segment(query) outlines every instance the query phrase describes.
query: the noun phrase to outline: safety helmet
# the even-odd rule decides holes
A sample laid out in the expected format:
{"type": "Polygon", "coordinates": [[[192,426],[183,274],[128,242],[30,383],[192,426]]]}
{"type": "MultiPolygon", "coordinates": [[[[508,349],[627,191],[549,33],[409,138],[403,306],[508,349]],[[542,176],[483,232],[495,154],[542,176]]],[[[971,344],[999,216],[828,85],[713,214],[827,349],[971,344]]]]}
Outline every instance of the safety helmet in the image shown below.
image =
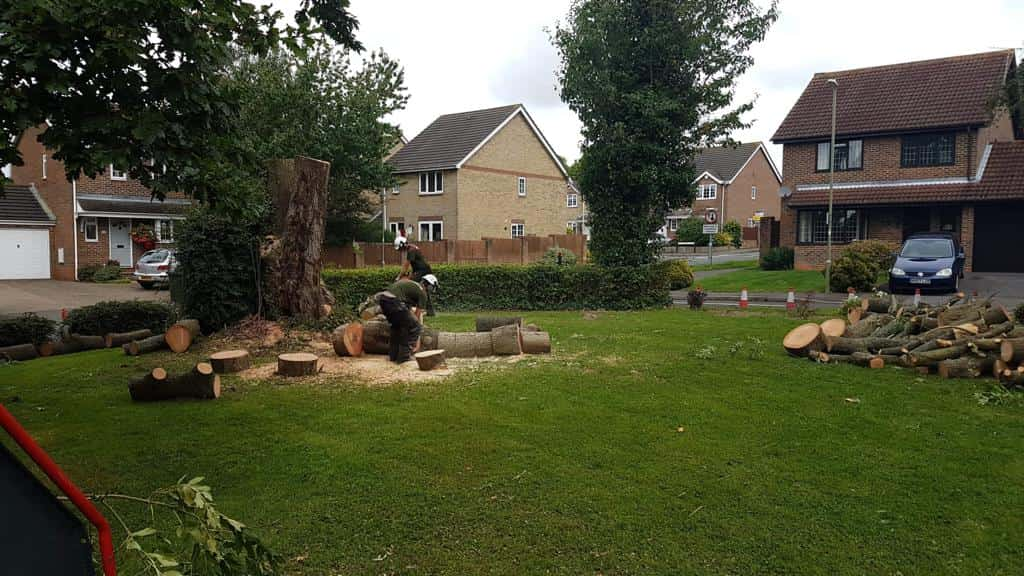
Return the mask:
{"type": "Polygon", "coordinates": [[[432,274],[427,274],[422,277],[422,281],[426,283],[435,288],[438,286],[439,282],[436,276],[432,274]]]}
{"type": "Polygon", "coordinates": [[[408,245],[408,241],[406,237],[400,235],[395,237],[394,242],[394,247],[396,250],[400,250],[408,245]]]}

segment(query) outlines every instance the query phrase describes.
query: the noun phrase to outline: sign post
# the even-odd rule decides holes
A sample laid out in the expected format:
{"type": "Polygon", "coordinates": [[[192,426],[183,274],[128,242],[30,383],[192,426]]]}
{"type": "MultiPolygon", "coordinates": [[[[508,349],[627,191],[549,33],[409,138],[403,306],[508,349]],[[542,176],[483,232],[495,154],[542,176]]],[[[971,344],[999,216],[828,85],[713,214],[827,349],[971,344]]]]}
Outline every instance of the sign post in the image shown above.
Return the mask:
{"type": "Polygon", "coordinates": [[[710,209],[705,211],[704,217],[703,234],[708,235],[708,262],[709,266],[713,264],[713,247],[714,235],[718,233],[719,229],[717,211],[710,209]]]}

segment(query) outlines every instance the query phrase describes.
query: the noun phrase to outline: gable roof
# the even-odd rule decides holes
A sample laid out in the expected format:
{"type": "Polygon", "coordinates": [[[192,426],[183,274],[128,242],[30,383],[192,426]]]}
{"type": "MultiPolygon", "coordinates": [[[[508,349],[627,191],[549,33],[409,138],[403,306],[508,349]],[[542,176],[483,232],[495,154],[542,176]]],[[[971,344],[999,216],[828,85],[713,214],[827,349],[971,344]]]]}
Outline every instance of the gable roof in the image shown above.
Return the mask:
{"type": "Polygon", "coordinates": [[[837,135],[860,135],[985,125],[990,121],[989,104],[1016,63],[1013,49],[975,54],[867,68],[815,74],[772,138],[775,143],[797,140],[826,137],[831,133],[832,90],[827,81],[833,78],[838,81],[837,118],[837,135]]]}
{"type": "Polygon", "coordinates": [[[20,223],[32,225],[52,225],[56,220],[45,203],[31,186],[7,184],[0,196],[0,222],[9,223],[20,223]]]}
{"type": "Polygon", "coordinates": [[[706,148],[700,149],[695,162],[696,172],[698,176],[695,181],[707,176],[719,183],[729,184],[745,167],[759,150],[763,151],[768,162],[771,167],[776,178],[781,184],[781,176],[763,143],[759,142],[742,143],[734,147],[729,146],[706,148]]]}
{"type": "Polygon", "coordinates": [[[502,128],[520,113],[545,148],[564,176],[568,176],[564,166],[522,105],[517,104],[494,108],[442,115],[387,160],[395,173],[406,173],[433,170],[458,169],[502,128]]]}

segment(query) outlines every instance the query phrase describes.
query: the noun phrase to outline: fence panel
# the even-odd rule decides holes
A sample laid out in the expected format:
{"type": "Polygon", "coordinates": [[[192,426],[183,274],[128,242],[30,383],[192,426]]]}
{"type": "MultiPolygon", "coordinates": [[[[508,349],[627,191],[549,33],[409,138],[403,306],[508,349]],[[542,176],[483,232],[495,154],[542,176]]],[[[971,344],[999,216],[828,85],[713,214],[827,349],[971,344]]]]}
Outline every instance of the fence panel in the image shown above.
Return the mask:
{"type": "MultiPolygon", "coordinates": [[[[545,237],[505,238],[488,238],[480,240],[447,240],[417,243],[427,261],[433,264],[453,263],[458,264],[526,264],[540,261],[548,249],[556,246],[568,249],[575,253],[579,262],[585,261],[586,239],[583,235],[553,235],[545,237]]],[[[383,264],[390,266],[401,265],[401,254],[389,243],[358,242],[353,245],[325,247],[324,259],[325,265],[347,268],[374,267],[383,264]]]]}

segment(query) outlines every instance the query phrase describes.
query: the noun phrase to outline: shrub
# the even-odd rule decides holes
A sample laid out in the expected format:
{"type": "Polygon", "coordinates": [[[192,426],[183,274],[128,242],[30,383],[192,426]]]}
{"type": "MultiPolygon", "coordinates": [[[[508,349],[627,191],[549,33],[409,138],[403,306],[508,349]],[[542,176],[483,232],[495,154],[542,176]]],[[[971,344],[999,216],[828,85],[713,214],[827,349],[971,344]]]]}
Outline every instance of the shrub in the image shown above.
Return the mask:
{"type": "Polygon", "coordinates": [[[1015,322],[1019,323],[1024,324],[1024,304],[1020,304],[1015,308],[1014,313],[1015,322]]]}
{"type": "Polygon", "coordinates": [[[840,257],[833,263],[830,287],[833,292],[844,292],[847,288],[852,287],[858,291],[870,291],[874,289],[880,275],[892,266],[894,259],[893,254],[896,248],[893,244],[882,241],[873,240],[857,241],[848,246],[840,257]]]}
{"type": "Polygon", "coordinates": [[[547,250],[541,260],[541,263],[554,266],[574,266],[577,262],[577,258],[575,253],[569,249],[557,247],[552,247],[547,250]]]}
{"type": "Polygon", "coordinates": [[[100,265],[90,265],[88,266],[84,266],[79,269],[78,277],[79,281],[86,282],[90,282],[94,281],[94,274],[104,267],[100,265]]]}
{"type": "Polygon", "coordinates": [[[33,313],[27,313],[19,316],[0,319],[0,347],[12,346],[22,344],[40,344],[46,341],[56,330],[56,322],[33,313]]]}
{"type": "MultiPolygon", "coordinates": [[[[670,304],[668,267],[666,262],[652,265],[630,268],[605,268],[594,265],[554,266],[539,264],[524,266],[474,266],[439,265],[432,268],[440,283],[435,302],[438,309],[455,311],[498,310],[635,309],[664,306],[670,304]]],[[[335,296],[337,306],[353,310],[368,296],[387,287],[397,275],[399,269],[391,267],[353,270],[330,269],[323,272],[325,283],[335,296]]]]}
{"type": "Polygon", "coordinates": [[[723,225],[722,231],[730,236],[731,245],[736,248],[740,248],[743,242],[742,233],[742,228],[739,222],[735,220],[730,220],[723,225]]]}
{"type": "Polygon", "coordinates": [[[727,246],[731,245],[733,241],[733,237],[728,233],[724,232],[720,232],[714,235],[714,246],[727,246]]]}
{"type": "Polygon", "coordinates": [[[676,232],[676,240],[682,242],[693,242],[699,245],[707,245],[708,236],[702,233],[703,226],[703,222],[701,218],[695,217],[691,217],[680,220],[676,232]]]}
{"type": "Polygon", "coordinates": [[[150,328],[155,333],[163,332],[174,320],[175,316],[172,308],[168,304],[160,302],[134,300],[132,301],[108,301],[72,310],[65,321],[71,332],[89,335],[103,335],[113,332],[123,332],[150,328]]]}
{"type": "Polygon", "coordinates": [[[877,271],[876,276],[891,269],[895,261],[895,253],[900,247],[896,244],[879,240],[861,240],[850,244],[844,253],[854,253],[864,258],[869,262],[874,264],[877,271]]]}
{"type": "Polygon", "coordinates": [[[786,270],[794,268],[794,250],[790,247],[777,247],[769,250],[761,260],[760,267],[764,270],[786,270]]]}
{"type": "Polygon", "coordinates": [[[683,260],[677,260],[667,263],[669,285],[671,290],[680,290],[686,288],[692,284],[694,277],[693,271],[687,261],[683,260]]]}
{"type": "Polygon", "coordinates": [[[108,265],[98,268],[93,274],[91,278],[93,282],[103,282],[121,279],[121,270],[120,266],[116,264],[112,265],[108,265]]]}

